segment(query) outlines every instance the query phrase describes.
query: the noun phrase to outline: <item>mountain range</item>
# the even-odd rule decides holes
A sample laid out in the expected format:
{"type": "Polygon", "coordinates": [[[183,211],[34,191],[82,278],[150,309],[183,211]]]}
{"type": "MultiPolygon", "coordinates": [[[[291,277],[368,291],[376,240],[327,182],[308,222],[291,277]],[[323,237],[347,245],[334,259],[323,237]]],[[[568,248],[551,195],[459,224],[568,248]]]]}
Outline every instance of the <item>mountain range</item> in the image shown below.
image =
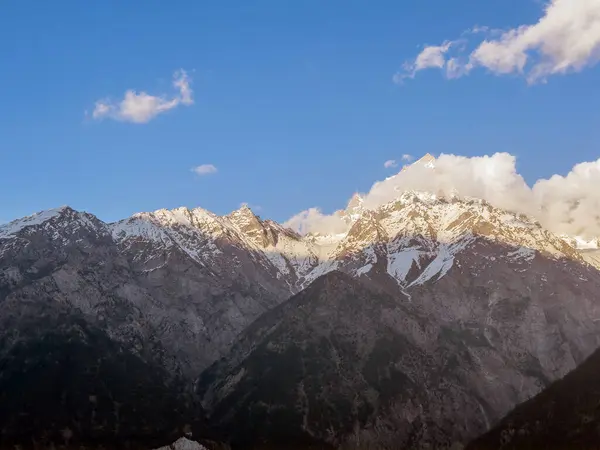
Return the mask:
{"type": "MultiPolygon", "coordinates": [[[[532,218],[497,208],[480,199],[404,190],[395,200],[376,208],[367,208],[358,194],[336,215],[348,225],[346,233],[301,234],[273,221],[260,218],[246,206],[224,216],[189,208],[141,213],[115,223],[105,223],[91,214],[64,207],[38,213],[0,227],[0,448],[37,448],[41,445],[159,447],[190,433],[245,448],[277,448],[294,443],[305,448],[406,448],[456,448],[495,426],[507,413],[577,367],[600,346],[600,261],[597,241],[553,234],[532,218]]],[[[428,155],[421,161],[435,176],[435,159],[428,155]]]]}

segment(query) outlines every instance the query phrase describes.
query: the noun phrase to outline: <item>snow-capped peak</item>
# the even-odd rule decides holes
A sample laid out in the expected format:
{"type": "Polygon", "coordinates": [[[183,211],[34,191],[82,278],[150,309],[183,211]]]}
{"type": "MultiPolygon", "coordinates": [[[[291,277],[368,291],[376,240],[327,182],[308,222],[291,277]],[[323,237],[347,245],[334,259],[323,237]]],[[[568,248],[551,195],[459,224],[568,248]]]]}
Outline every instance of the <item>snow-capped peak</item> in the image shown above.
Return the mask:
{"type": "Polygon", "coordinates": [[[364,202],[364,198],[358,193],[355,193],[352,197],[348,203],[347,208],[347,210],[352,210],[361,208],[364,202]]]}
{"type": "Polygon", "coordinates": [[[15,235],[25,228],[32,226],[40,225],[54,218],[59,216],[66,211],[71,209],[67,206],[63,206],[61,207],[42,211],[29,216],[14,220],[4,225],[0,225],[0,240],[15,235]]]}
{"type": "Polygon", "coordinates": [[[434,168],[436,160],[434,156],[428,153],[427,152],[424,156],[414,163],[415,164],[420,164],[425,166],[426,167],[430,168],[434,168]]]}
{"type": "Polygon", "coordinates": [[[426,153],[424,156],[410,164],[407,165],[403,167],[401,171],[407,170],[409,167],[414,166],[423,166],[427,168],[433,169],[435,168],[436,158],[432,155],[430,153],[426,153]]]}
{"type": "Polygon", "coordinates": [[[232,212],[225,217],[232,221],[235,225],[243,227],[248,225],[255,226],[260,225],[260,220],[254,213],[248,205],[243,204],[240,208],[232,212]]]}
{"type": "Polygon", "coordinates": [[[355,193],[349,201],[347,206],[345,210],[338,211],[337,213],[349,226],[357,220],[365,210],[363,206],[364,199],[359,193],[355,193]]]}

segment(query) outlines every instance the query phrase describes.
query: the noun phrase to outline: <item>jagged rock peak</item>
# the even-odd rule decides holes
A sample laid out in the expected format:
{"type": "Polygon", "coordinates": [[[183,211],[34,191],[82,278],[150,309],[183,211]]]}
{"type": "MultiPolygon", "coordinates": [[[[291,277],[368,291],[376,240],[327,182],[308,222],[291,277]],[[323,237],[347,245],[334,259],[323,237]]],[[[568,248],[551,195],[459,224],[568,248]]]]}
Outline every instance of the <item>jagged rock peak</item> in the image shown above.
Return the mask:
{"type": "Polygon", "coordinates": [[[348,233],[348,240],[357,239],[363,241],[365,244],[370,243],[372,244],[384,240],[388,239],[387,233],[377,218],[376,213],[370,211],[366,211],[361,215],[359,219],[355,221],[348,233]]]}
{"type": "Polygon", "coordinates": [[[348,203],[347,208],[349,210],[359,208],[361,207],[364,201],[364,198],[358,193],[354,193],[354,195],[353,195],[348,203]]]}
{"type": "Polygon", "coordinates": [[[240,208],[228,214],[226,217],[234,221],[248,222],[249,221],[255,222],[260,221],[258,217],[247,204],[242,204],[240,208]]]}
{"type": "Polygon", "coordinates": [[[413,165],[422,165],[428,168],[435,168],[435,166],[436,158],[432,155],[430,153],[426,153],[423,157],[413,163],[413,165]]]}
{"type": "Polygon", "coordinates": [[[432,155],[430,153],[426,153],[423,157],[416,161],[416,163],[421,163],[425,164],[435,162],[436,158],[432,155]]]}
{"type": "Polygon", "coordinates": [[[408,167],[421,165],[431,169],[435,168],[435,166],[436,158],[432,155],[430,153],[426,153],[425,155],[416,161],[411,164],[407,165],[402,168],[402,171],[406,170],[408,167]]]}
{"type": "Polygon", "coordinates": [[[274,227],[270,227],[268,223],[262,221],[251,209],[247,204],[243,204],[240,208],[232,212],[224,217],[238,230],[248,239],[256,245],[263,248],[276,244],[276,237],[274,233],[274,227]]]}

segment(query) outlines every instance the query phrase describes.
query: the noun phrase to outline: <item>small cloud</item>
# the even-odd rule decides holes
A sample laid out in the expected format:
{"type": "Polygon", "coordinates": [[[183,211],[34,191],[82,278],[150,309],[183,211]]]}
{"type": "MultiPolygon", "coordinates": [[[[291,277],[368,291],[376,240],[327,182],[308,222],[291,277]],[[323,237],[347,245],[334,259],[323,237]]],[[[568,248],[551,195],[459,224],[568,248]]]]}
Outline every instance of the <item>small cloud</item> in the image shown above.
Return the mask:
{"type": "Polygon", "coordinates": [[[450,41],[446,41],[442,45],[436,46],[425,46],[413,62],[407,62],[403,64],[403,71],[395,74],[393,78],[396,83],[401,84],[405,78],[414,78],[418,72],[427,69],[436,68],[441,69],[445,67],[446,63],[446,54],[456,42],[450,41]]]}
{"type": "Polygon", "coordinates": [[[398,164],[397,164],[396,160],[388,160],[384,162],[384,168],[392,168],[397,167],[398,164]]]}
{"type": "Polygon", "coordinates": [[[414,157],[412,155],[408,154],[403,154],[402,156],[402,160],[406,162],[410,162],[414,160],[414,157]]]}
{"type": "Polygon", "coordinates": [[[96,102],[92,113],[92,117],[97,120],[108,118],[115,120],[140,124],[148,122],[160,114],[173,109],[180,105],[188,106],[193,104],[193,92],[191,88],[191,81],[187,74],[184,70],[179,70],[173,74],[173,86],[178,90],[178,94],[171,98],[162,95],[158,96],[151,95],[143,91],[138,93],[134,90],[128,90],[121,101],[116,103],[108,99],[103,99],[96,102]]]}
{"type": "Polygon", "coordinates": [[[202,176],[216,173],[218,171],[216,167],[214,165],[210,164],[203,164],[193,168],[192,171],[194,172],[198,175],[202,176]]]}

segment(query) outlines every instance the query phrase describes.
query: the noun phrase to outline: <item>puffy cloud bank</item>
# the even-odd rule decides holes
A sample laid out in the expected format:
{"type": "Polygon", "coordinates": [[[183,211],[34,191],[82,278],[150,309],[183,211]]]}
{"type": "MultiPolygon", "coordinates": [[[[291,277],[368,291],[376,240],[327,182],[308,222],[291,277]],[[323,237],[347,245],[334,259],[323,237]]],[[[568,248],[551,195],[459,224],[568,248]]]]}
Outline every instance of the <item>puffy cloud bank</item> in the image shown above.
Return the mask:
{"type": "MultiPolygon", "coordinates": [[[[539,180],[530,187],[516,169],[516,157],[507,153],[497,153],[491,156],[471,157],[443,154],[436,159],[434,169],[420,161],[405,167],[397,174],[382,181],[376,182],[363,198],[363,208],[374,209],[399,197],[401,193],[409,190],[424,191],[447,197],[452,195],[484,199],[496,207],[533,216],[551,231],[590,238],[600,236],[600,160],[577,164],[567,176],[555,175],[549,179],[539,180]]],[[[287,221],[286,225],[300,232],[339,233],[346,231],[347,225],[338,212],[330,215],[324,214],[317,208],[312,208],[296,215],[287,221]]]]}
{"type": "Polygon", "coordinates": [[[407,78],[414,78],[418,72],[427,69],[441,69],[448,78],[456,78],[467,74],[477,68],[483,68],[495,75],[516,74],[524,76],[531,83],[545,80],[551,75],[577,72],[596,64],[600,59],[600,0],[552,0],[545,5],[544,13],[537,23],[521,26],[506,30],[492,30],[486,27],[476,27],[463,33],[461,38],[445,42],[440,45],[426,46],[414,60],[405,62],[402,70],[393,77],[396,82],[401,82],[407,78]],[[472,46],[472,38],[477,35],[485,38],[472,46]]]}

